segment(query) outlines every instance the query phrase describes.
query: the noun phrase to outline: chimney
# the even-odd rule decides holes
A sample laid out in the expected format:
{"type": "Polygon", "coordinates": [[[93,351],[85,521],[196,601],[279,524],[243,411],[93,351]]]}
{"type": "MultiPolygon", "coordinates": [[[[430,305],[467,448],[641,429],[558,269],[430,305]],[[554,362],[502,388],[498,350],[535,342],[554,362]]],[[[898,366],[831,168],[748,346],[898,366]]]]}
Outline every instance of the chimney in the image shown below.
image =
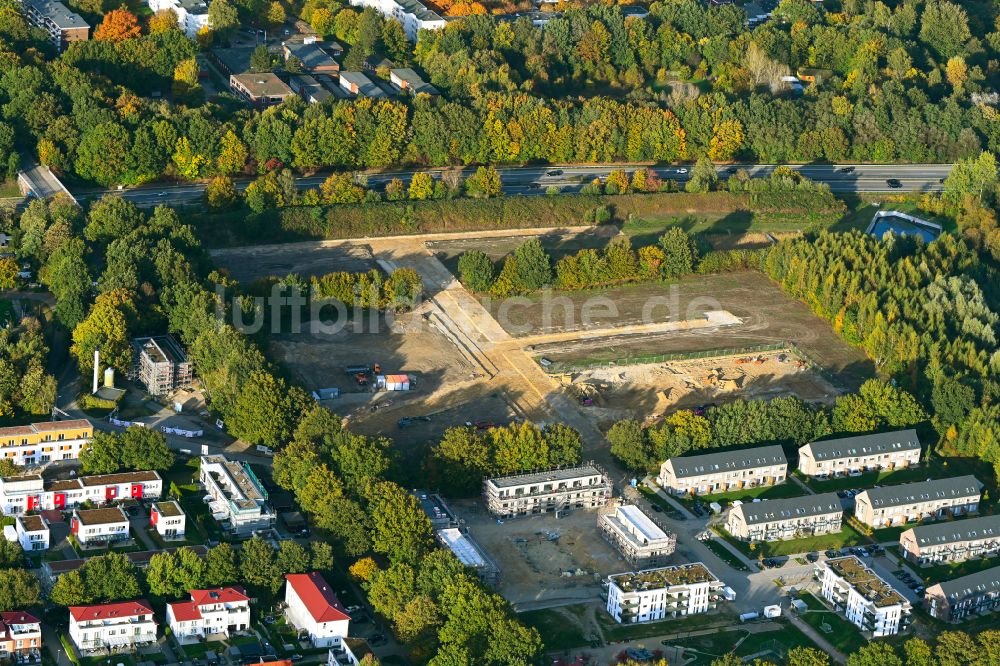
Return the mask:
{"type": "Polygon", "coordinates": [[[99,386],[98,382],[99,374],[99,349],[95,349],[94,356],[93,381],[92,394],[97,394],[99,386]]]}

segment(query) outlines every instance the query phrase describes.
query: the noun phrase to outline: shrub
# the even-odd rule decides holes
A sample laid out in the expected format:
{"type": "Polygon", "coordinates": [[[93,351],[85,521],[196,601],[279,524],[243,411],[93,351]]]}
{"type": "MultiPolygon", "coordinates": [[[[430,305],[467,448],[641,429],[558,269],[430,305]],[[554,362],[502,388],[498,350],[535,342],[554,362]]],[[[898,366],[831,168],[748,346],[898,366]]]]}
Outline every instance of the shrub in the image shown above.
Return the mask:
{"type": "Polygon", "coordinates": [[[470,250],[461,256],[458,263],[459,276],[462,283],[469,289],[475,292],[485,292],[489,290],[493,282],[495,270],[493,263],[486,254],[478,250],[470,250]]]}

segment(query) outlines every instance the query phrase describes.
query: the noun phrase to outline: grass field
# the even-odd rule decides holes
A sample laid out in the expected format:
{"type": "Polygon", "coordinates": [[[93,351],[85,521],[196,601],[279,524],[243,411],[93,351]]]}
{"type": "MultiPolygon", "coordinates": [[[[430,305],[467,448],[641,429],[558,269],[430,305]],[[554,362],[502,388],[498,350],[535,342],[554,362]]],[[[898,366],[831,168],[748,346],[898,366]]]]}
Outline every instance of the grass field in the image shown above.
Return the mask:
{"type": "MultiPolygon", "coordinates": [[[[957,563],[921,566],[910,563],[910,569],[920,576],[925,584],[931,584],[968,575],[1000,565],[1000,557],[969,560],[957,563]]],[[[900,556],[900,549],[897,545],[886,549],[900,556]]]]}
{"type": "Polygon", "coordinates": [[[845,523],[841,531],[829,534],[789,540],[758,543],[755,549],[751,551],[750,544],[737,539],[724,530],[720,530],[720,534],[730,543],[735,546],[748,557],[752,558],[763,557],[776,557],[813,552],[820,552],[830,549],[838,549],[848,546],[862,545],[868,543],[867,538],[845,523]]]}
{"type": "Polygon", "coordinates": [[[803,489],[793,482],[788,482],[771,486],[763,486],[736,491],[706,495],[700,495],[695,498],[688,496],[678,497],[678,500],[688,505],[692,504],[697,501],[706,506],[712,502],[717,502],[724,506],[733,501],[751,502],[755,499],[776,499],[798,497],[808,494],[803,489]]]}
{"type": "Polygon", "coordinates": [[[0,183],[0,198],[7,198],[20,197],[21,195],[19,187],[16,180],[2,180],[0,183]]]}
{"type": "Polygon", "coordinates": [[[581,617],[587,613],[587,605],[575,605],[552,609],[547,609],[518,613],[518,619],[526,625],[538,629],[547,650],[567,650],[587,645],[591,642],[584,634],[579,623],[568,620],[567,613],[581,617]]]}
{"type": "Polygon", "coordinates": [[[613,618],[605,613],[598,613],[597,617],[605,637],[610,642],[619,641],[634,640],[715,627],[723,628],[731,626],[734,619],[733,615],[715,613],[679,618],[666,619],[661,621],[637,624],[617,624],[613,618]]]}
{"type": "Polygon", "coordinates": [[[843,617],[830,610],[817,598],[811,594],[804,594],[799,597],[805,601],[809,608],[810,612],[803,613],[799,616],[822,635],[836,648],[846,654],[854,653],[869,643],[856,627],[843,617]]]}
{"type": "Polygon", "coordinates": [[[711,663],[714,658],[734,651],[737,657],[745,658],[768,650],[778,659],[784,658],[788,651],[797,647],[816,647],[813,641],[792,625],[779,620],[780,628],[772,631],[760,632],[751,632],[746,629],[734,629],[669,641],[670,645],[694,651],[685,653],[685,658],[695,657],[695,661],[686,663],[686,666],[698,666],[711,663]]]}
{"type": "Polygon", "coordinates": [[[749,571],[749,568],[736,556],[727,548],[714,538],[704,542],[705,546],[717,556],[736,570],[741,571],[749,571]]]}

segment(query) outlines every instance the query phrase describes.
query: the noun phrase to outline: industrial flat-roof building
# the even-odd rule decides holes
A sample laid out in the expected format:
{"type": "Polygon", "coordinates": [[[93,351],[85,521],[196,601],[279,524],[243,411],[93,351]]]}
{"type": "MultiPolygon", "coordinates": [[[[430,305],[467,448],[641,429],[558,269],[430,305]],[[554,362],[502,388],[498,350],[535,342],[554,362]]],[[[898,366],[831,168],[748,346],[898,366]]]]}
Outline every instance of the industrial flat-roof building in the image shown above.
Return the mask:
{"type": "Polygon", "coordinates": [[[439,541],[452,552],[462,564],[472,569],[483,581],[492,586],[496,586],[500,576],[500,569],[479,544],[465,531],[458,528],[450,527],[437,530],[436,535],[439,541]]]}
{"type": "Polygon", "coordinates": [[[775,445],[746,449],[715,452],[701,455],[677,457],[666,460],[661,466],[658,482],[665,489],[674,494],[712,494],[778,484],[786,481],[787,461],[780,445],[775,445]]]}
{"type": "Polygon", "coordinates": [[[132,341],[134,353],[133,366],[130,373],[130,378],[137,380],[144,386],[150,395],[159,396],[166,395],[179,388],[189,385],[193,379],[193,369],[182,348],[171,335],[137,338],[132,341]]]}
{"type": "Polygon", "coordinates": [[[849,556],[817,562],[816,573],[822,585],[822,597],[832,604],[836,611],[843,614],[851,623],[875,637],[890,636],[904,631],[908,628],[912,609],[909,601],[854,556],[849,556]]]}
{"type": "Polygon", "coordinates": [[[484,498],[488,509],[495,516],[508,518],[550,512],[558,512],[573,508],[598,508],[604,506],[611,497],[612,484],[607,474],[593,462],[575,467],[559,468],[543,471],[488,479],[484,480],[484,498]]]}
{"type": "Polygon", "coordinates": [[[921,565],[964,561],[970,559],[995,557],[1000,554],[1000,515],[995,515],[917,526],[901,533],[899,541],[901,555],[911,562],[921,565]]]}
{"type": "Polygon", "coordinates": [[[930,521],[939,520],[947,515],[959,516],[977,511],[983,484],[972,475],[876,488],[864,491],[855,497],[855,515],[859,521],[874,528],[898,525],[919,520],[930,521]]]}
{"type": "Polygon", "coordinates": [[[767,500],[753,503],[744,503],[731,509],[727,521],[727,530],[736,538],[747,541],[769,541],[801,538],[837,532],[842,529],[843,508],[836,492],[792,498],[767,500]]]}
{"type": "Polygon", "coordinates": [[[260,109],[279,104],[285,99],[296,94],[278,76],[270,72],[246,72],[230,75],[230,89],[237,95],[244,99],[256,108],[260,109]]]}
{"type": "Polygon", "coordinates": [[[676,548],[676,534],[666,532],[635,505],[616,506],[612,511],[602,514],[599,518],[599,525],[604,536],[621,554],[629,563],[638,568],[648,568],[663,565],[676,548]]]}
{"type": "Polygon", "coordinates": [[[921,445],[915,430],[908,429],[894,432],[868,434],[809,443],[799,448],[799,470],[807,476],[826,477],[877,470],[890,470],[904,468],[920,462],[921,445]]]}
{"type": "Polygon", "coordinates": [[[302,71],[313,74],[337,74],[340,68],[338,63],[321,47],[317,44],[313,43],[308,44],[304,43],[287,42],[282,45],[285,61],[291,58],[296,58],[302,63],[302,71]]]}
{"type": "Polygon", "coordinates": [[[623,624],[647,622],[702,613],[717,608],[725,585],[701,563],[697,562],[676,566],[665,567],[618,574],[609,576],[607,611],[616,621],[623,624]]]}
{"type": "Polygon", "coordinates": [[[948,581],[943,581],[927,588],[925,592],[924,604],[931,616],[947,622],[960,622],[972,617],[996,611],[1000,606],[1000,566],[998,566],[948,581]]]}

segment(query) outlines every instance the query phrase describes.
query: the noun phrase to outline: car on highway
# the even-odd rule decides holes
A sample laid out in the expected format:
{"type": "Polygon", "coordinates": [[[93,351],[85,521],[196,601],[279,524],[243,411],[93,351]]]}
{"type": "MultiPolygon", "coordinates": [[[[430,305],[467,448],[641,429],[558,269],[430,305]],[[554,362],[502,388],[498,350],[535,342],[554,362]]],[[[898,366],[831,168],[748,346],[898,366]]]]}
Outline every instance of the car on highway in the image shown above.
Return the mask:
{"type": "Polygon", "coordinates": [[[534,182],[527,184],[527,189],[538,189],[542,186],[538,183],[534,182]]]}
{"type": "Polygon", "coordinates": [[[725,173],[731,174],[735,174],[738,172],[738,168],[735,166],[730,166],[725,169],[725,173]]]}
{"type": "Polygon", "coordinates": [[[902,188],[902,183],[899,179],[893,178],[889,178],[886,182],[889,187],[893,189],[897,189],[902,188]]]}
{"type": "Polygon", "coordinates": [[[844,167],[839,170],[840,173],[849,174],[853,173],[855,171],[855,167],[853,166],[846,166],[848,167],[844,167]]]}
{"type": "Polygon", "coordinates": [[[676,169],[676,173],[681,174],[686,174],[688,173],[688,169],[683,167],[681,167],[676,169]]]}
{"type": "Polygon", "coordinates": [[[554,169],[546,172],[546,175],[552,177],[559,176],[563,175],[563,170],[559,169],[554,169]]]}

